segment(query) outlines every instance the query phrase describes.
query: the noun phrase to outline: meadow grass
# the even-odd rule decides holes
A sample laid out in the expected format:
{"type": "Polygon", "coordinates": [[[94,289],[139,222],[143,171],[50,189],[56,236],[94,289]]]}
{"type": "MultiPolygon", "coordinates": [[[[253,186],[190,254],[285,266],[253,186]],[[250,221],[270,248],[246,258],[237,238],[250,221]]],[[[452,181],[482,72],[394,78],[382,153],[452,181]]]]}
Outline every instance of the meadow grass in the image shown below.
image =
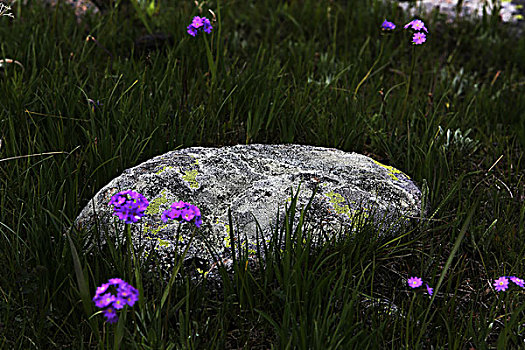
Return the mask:
{"type": "MultiPolygon", "coordinates": [[[[460,20],[448,24],[442,15],[420,16],[429,32],[425,44],[414,46],[404,25],[413,19],[392,5],[373,0],[335,1],[220,0],[199,3],[202,14],[192,1],[161,1],[158,15],[138,14],[125,5],[79,23],[68,6],[44,7],[37,1],[13,3],[14,18],[0,17],[1,56],[21,64],[3,62],[0,81],[0,348],[149,349],[505,349],[522,347],[525,340],[524,294],[518,284],[497,292],[493,282],[501,276],[525,277],[523,154],[525,139],[525,38],[513,38],[493,14],[473,22],[460,20]],[[407,173],[423,189],[430,208],[427,218],[397,236],[379,236],[372,225],[315,251],[301,245],[266,255],[266,267],[251,271],[240,258],[234,265],[235,276],[220,298],[212,297],[204,285],[166,282],[161,276],[143,276],[127,246],[106,246],[87,254],[82,251],[85,234],[64,232],[96,192],[125,169],[178,147],[232,145],[242,143],[300,143],[362,153],[407,173]],[[91,300],[97,287],[115,276],[123,279],[140,290],[140,301],[119,314],[121,321],[109,325],[91,300]],[[149,52],[133,46],[134,38],[148,33],[148,29],[171,36],[171,42],[149,52]],[[213,17],[208,9],[214,11],[213,32],[192,37],[186,31],[194,15],[213,17]],[[431,297],[424,288],[411,288],[406,282],[416,275],[435,289],[431,297]],[[382,35],[380,27],[385,18],[397,25],[393,33],[382,35]]],[[[295,235],[313,235],[287,221],[283,230],[289,240],[295,235]]]]}

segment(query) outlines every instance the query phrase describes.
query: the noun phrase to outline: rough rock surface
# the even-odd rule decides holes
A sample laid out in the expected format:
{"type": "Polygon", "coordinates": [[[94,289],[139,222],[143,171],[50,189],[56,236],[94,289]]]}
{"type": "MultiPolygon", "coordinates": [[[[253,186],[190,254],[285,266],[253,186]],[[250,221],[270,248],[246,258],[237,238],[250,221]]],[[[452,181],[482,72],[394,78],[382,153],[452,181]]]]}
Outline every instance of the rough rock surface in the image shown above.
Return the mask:
{"type": "MultiPolygon", "coordinates": [[[[220,279],[216,266],[220,259],[228,268],[231,264],[231,253],[228,208],[231,208],[235,240],[240,236],[243,250],[248,243],[250,259],[255,257],[256,231],[254,216],[262,229],[257,232],[260,244],[270,241],[279,207],[279,227],[283,226],[286,206],[290,205],[292,188],[295,196],[301,183],[294,220],[294,229],[298,226],[301,209],[307,205],[316,187],[317,191],[307,212],[304,231],[311,227],[313,236],[322,236],[321,231],[330,238],[344,227],[351,232],[365,220],[371,219],[376,223],[385,222],[379,233],[395,232],[396,223],[421,217],[421,192],[406,174],[390,166],[386,166],[364,155],[344,152],[336,149],[290,144],[269,145],[253,144],[215,148],[193,147],[166,153],[127,170],[101,189],[83,210],[75,221],[75,228],[94,232],[94,212],[97,214],[99,231],[107,233],[107,238],[124,234],[124,225],[113,213],[113,208],[107,204],[115,193],[129,189],[144,195],[149,202],[145,215],[135,224],[130,225],[135,250],[142,246],[146,252],[157,251],[161,267],[166,271],[171,271],[175,256],[184,250],[195,227],[192,222],[180,224],[180,238],[176,239],[179,221],[161,222],[161,213],[175,201],[184,201],[197,206],[201,210],[202,223],[188,251],[185,262],[192,261],[202,274],[196,273],[192,277],[205,277],[216,282],[220,279]],[[203,236],[215,248],[217,254],[210,254],[203,240],[203,236]]],[[[239,255],[236,241],[236,258],[239,255]]]]}

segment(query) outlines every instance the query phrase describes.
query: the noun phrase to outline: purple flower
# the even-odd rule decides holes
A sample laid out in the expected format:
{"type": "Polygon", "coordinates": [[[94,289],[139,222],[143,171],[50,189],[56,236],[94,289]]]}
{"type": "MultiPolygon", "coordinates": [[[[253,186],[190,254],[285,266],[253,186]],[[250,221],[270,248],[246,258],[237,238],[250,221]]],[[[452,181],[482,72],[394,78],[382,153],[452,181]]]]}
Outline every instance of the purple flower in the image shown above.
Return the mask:
{"type": "Polygon", "coordinates": [[[134,288],[133,287],[128,285],[128,288],[120,290],[119,292],[119,296],[123,299],[124,299],[126,303],[130,306],[133,306],[134,304],[138,299],[138,291],[134,288]]]}
{"type": "Polygon", "coordinates": [[[170,219],[175,219],[171,217],[172,213],[172,211],[171,210],[168,210],[164,211],[161,215],[161,220],[165,223],[170,219]]]}
{"type": "Polygon", "coordinates": [[[112,303],[115,299],[115,296],[110,293],[107,293],[103,295],[95,295],[95,297],[93,299],[97,307],[102,308],[106,307],[112,303]]]}
{"type": "Polygon", "coordinates": [[[138,294],[138,290],[129,284],[125,282],[124,282],[118,286],[117,290],[119,293],[122,292],[127,291],[131,293],[135,293],[138,294]]]}
{"type": "Polygon", "coordinates": [[[201,226],[202,222],[201,216],[196,216],[195,219],[194,224],[195,222],[196,227],[199,228],[201,226]]]}
{"type": "Polygon", "coordinates": [[[172,220],[180,217],[182,213],[182,212],[189,204],[182,201],[178,201],[180,202],[175,202],[170,205],[171,209],[167,210],[163,212],[161,218],[163,222],[167,222],[169,218],[170,219],[173,219],[172,220]]]}
{"type": "Polygon", "coordinates": [[[117,322],[118,318],[116,314],[116,310],[121,310],[126,304],[132,307],[138,299],[139,294],[138,290],[126,282],[119,278],[111,278],[108,282],[103,284],[98,288],[93,300],[98,308],[107,308],[104,312],[108,322],[111,323],[117,322]],[[110,289],[112,290],[116,290],[117,294],[115,295],[110,292],[103,294],[110,286],[115,286],[110,289]]]}
{"type": "Polygon", "coordinates": [[[433,288],[430,288],[428,284],[425,284],[427,289],[428,294],[431,295],[433,294],[433,288]]]}
{"type": "Polygon", "coordinates": [[[195,219],[195,224],[198,228],[202,224],[201,213],[198,207],[182,201],[178,201],[180,202],[175,202],[170,205],[171,209],[164,211],[161,216],[161,220],[166,223],[170,219],[183,219],[189,222],[193,219],[195,219]]]}
{"type": "Polygon", "coordinates": [[[413,44],[419,45],[426,41],[426,37],[424,33],[418,32],[414,34],[413,39],[413,44]]]}
{"type": "Polygon", "coordinates": [[[107,319],[107,322],[110,323],[116,323],[114,322],[118,321],[118,317],[114,308],[109,307],[104,311],[104,315],[107,319]]]}
{"type": "Polygon", "coordinates": [[[418,31],[422,30],[428,33],[428,31],[424,24],[425,23],[420,20],[412,20],[412,21],[405,25],[404,28],[407,29],[410,25],[414,30],[418,31]]]}
{"type": "Polygon", "coordinates": [[[197,29],[195,28],[191,25],[187,27],[187,31],[191,36],[195,37],[197,33],[197,29]]]}
{"type": "Polygon", "coordinates": [[[389,31],[394,30],[396,26],[391,22],[390,22],[385,19],[386,20],[382,23],[381,28],[384,31],[389,31]]]}
{"type": "Polygon", "coordinates": [[[416,288],[421,286],[422,284],[422,280],[420,278],[416,277],[411,277],[413,278],[408,279],[408,283],[411,288],[416,288]]]}
{"type": "Polygon", "coordinates": [[[182,211],[182,218],[187,221],[189,222],[190,221],[195,217],[195,213],[193,209],[190,207],[182,211]]]}
{"type": "Polygon", "coordinates": [[[509,283],[508,279],[504,276],[503,276],[496,280],[495,280],[493,285],[495,286],[496,291],[505,291],[508,287],[508,283],[509,283]]]}
{"type": "Polygon", "coordinates": [[[203,30],[208,34],[210,34],[212,29],[214,28],[211,25],[210,21],[208,19],[204,18],[205,22],[204,20],[204,26],[203,30]]]}
{"type": "Polygon", "coordinates": [[[213,27],[212,28],[211,23],[206,17],[202,17],[196,16],[193,19],[191,24],[187,27],[187,33],[194,37],[197,35],[198,31],[202,29],[206,33],[210,34],[213,27]]]}
{"type": "Polygon", "coordinates": [[[191,24],[194,28],[198,29],[199,27],[203,26],[203,20],[206,18],[204,17],[195,16],[191,24]]]}
{"type": "Polygon", "coordinates": [[[523,279],[517,278],[516,276],[512,276],[511,275],[510,280],[522,288],[524,288],[524,283],[525,283],[523,279]]]}
{"type": "Polygon", "coordinates": [[[114,214],[120,218],[118,219],[124,220],[126,224],[135,223],[143,216],[145,211],[149,204],[147,200],[144,196],[140,194],[130,190],[126,190],[118,193],[113,196],[107,205],[114,205],[114,214]]]}
{"type": "Polygon", "coordinates": [[[173,209],[177,210],[181,210],[185,208],[187,204],[188,203],[186,203],[182,201],[178,201],[180,202],[176,202],[172,203],[170,207],[173,209]]]}
{"type": "Polygon", "coordinates": [[[112,285],[120,285],[125,283],[127,283],[122,280],[123,279],[117,278],[111,278],[113,279],[109,279],[108,283],[112,285]]]}
{"type": "Polygon", "coordinates": [[[117,292],[124,298],[126,298],[130,295],[134,295],[138,297],[138,290],[129,284],[125,282],[124,283],[120,285],[117,289],[117,292]]]}
{"type": "Polygon", "coordinates": [[[107,283],[103,284],[99,287],[97,287],[96,294],[97,295],[99,295],[105,292],[110,285],[110,283],[107,283]]]}
{"type": "Polygon", "coordinates": [[[119,207],[123,205],[126,202],[127,198],[124,194],[125,193],[121,192],[113,196],[108,204],[109,205],[113,205],[117,207],[119,207]]]}
{"type": "Polygon", "coordinates": [[[122,298],[123,297],[119,294],[114,300],[113,303],[113,307],[116,309],[122,309],[126,304],[126,300],[122,298]]]}

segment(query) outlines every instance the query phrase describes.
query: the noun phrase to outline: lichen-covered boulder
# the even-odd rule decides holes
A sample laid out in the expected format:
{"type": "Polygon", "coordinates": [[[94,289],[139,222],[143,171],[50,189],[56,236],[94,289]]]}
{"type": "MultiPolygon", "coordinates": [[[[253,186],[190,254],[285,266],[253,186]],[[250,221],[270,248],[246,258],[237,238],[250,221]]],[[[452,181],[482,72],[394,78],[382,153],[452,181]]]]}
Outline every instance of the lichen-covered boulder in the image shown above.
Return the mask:
{"type": "Polygon", "coordinates": [[[206,278],[219,280],[216,266],[219,260],[229,265],[232,259],[228,213],[230,208],[236,241],[240,236],[239,244],[254,257],[257,234],[260,244],[268,244],[275,230],[277,213],[279,212],[279,226],[283,227],[286,207],[290,205],[292,189],[295,196],[298,189],[297,209],[294,218],[294,227],[298,226],[301,209],[312,199],[303,231],[312,228],[312,234],[332,236],[345,228],[350,232],[357,227],[356,223],[371,219],[376,223],[387,222],[379,228],[381,233],[387,232],[389,224],[421,217],[421,192],[406,174],[390,166],[384,165],[366,156],[335,149],[292,144],[253,144],[215,148],[193,147],[166,153],[127,170],[101,189],[82,211],[75,221],[75,227],[93,232],[96,214],[100,231],[113,238],[124,233],[125,224],[114,215],[113,207],[108,204],[113,195],[126,189],[141,193],[150,203],[138,223],[131,224],[133,246],[145,248],[146,255],[155,252],[164,271],[171,271],[176,256],[185,249],[194,229],[199,231],[189,248],[185,261],[198,262],[197,266],[206,278]],[[180,201],[190,203],[200,209],[202,223],[198,229],[192,222],[181,224],[177,221],[162,222],[161,215],[173,203],[180,201]],[[213,247],[217,254],[207,248],[205,241],[213,247]],[[180,225],[179,239],[175,239],[180,225]],[[256,230],[256,219],[261,230],[256,230]],[[316,195],[311,198],[316,188],[316,195]]]}

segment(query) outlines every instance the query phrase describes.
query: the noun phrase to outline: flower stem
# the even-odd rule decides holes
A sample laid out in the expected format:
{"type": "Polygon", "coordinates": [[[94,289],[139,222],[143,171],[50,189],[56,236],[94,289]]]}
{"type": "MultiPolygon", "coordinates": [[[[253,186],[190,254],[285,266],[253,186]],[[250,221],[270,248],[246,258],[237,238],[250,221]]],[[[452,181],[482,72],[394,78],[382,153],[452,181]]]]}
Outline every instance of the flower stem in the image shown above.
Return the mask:
{"type": "Polygon", "coordinates": [[[403,107],[401,115],[402,118],[404,118],[408,96],[410,92],[411,82],[412,84],[412,78],[415,66],[416,57],[416,53],[414,45],[412,48],[412,56],[410,73],[408,79],[408,81],[406,85],[406,93],[405,98],[403,103],[403,107]]]}
{"type": "Polygon", "coordinates": [[[217,69],[218,57],[216,62],[213,60],[211,49],[208,43],[208,41],[205,35],[203,35],[203,36],[205,43],[206,52],[208,63],[209,68],[211,75],[211,83],[210,90],[211,88],[212,90],[215,85],[216,77],[216,71],[217,69]]]}
{"type": "Polygon", "coordinates": [[[203,35],[205,43],[206,52],[208,63],[209,68],[211,75],[211,83],[210,90],[213,90],[217,79],[217,69],[219,60],[220,50],[221,23],[220,5],[220,1],[217,1],[217,9],[218,33],[217,38],[215,42],[216,50],[215,61],[213,57],[211,45],[208,42],[206,35],[203,35]]]}
{"type": "Polygon", "coordinates": [[[371,73],[374,68],[380,60],[381,58],[384,46],[384,42],[382,42],[381,45],[380,52],[377,58],[374,62],[369,70],[363,78],[358,84],[354,91],[353,97],[355,101],[356,99],[357,101],[357,93],[362,84],[367,80],[371,73]]]}

